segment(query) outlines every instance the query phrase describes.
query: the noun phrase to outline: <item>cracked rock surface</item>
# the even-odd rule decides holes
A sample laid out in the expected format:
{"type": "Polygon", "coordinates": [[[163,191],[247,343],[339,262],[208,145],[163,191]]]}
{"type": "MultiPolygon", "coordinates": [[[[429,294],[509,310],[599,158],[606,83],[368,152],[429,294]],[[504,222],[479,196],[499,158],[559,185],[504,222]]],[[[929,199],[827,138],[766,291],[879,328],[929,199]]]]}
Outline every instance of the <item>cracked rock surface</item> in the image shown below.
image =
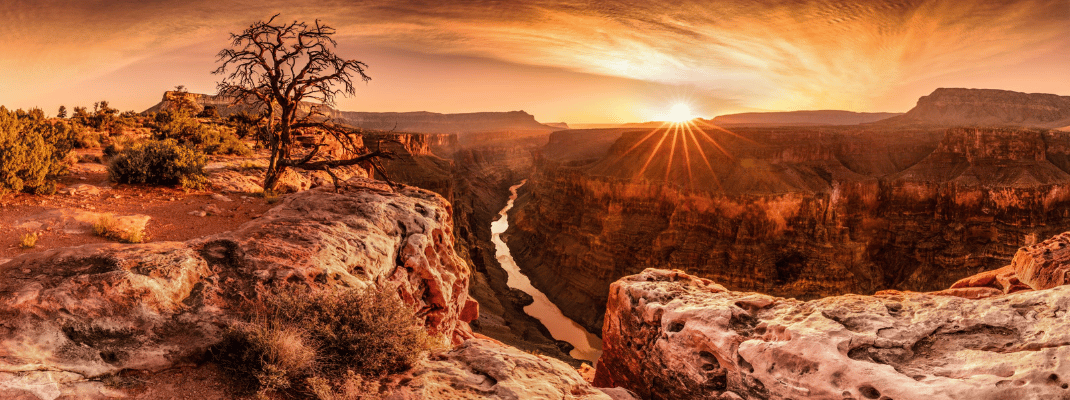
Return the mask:
{"type": "Polygon", "coordinates": [[[1070,287],[1064,286],[977,299],[912,292],[887,292],[873,296],[845,295],[805,301],[727,290],[709,280],[693,277],[679,271],[648,269],[639,274],[626,277],[612,284],[604,329],[604,349],[595,380],[597,386],[625,386],[647,399],[928,399],[1050,399],[1070,397],[1070,287]]]}

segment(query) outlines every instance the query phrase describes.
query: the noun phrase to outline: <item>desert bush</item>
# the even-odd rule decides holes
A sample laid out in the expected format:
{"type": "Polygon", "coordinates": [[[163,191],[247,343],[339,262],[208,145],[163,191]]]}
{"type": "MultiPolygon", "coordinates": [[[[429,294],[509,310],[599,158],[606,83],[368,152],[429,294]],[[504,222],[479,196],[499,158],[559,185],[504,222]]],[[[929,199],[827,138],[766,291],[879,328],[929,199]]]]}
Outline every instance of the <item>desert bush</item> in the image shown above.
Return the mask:
{"type": "Polygon", "coordinates": [[[44,113],[38,109],[27,112],[20,110],[12,112],[0,106],[0,194],[16,191],[24,191],[42,194],[50,194],[55,192],[55,178],[67,172],[66,158],[74,144],[74,132],[66,122],[49,120],[44,117],[44,113]]]}
{"type": "Polygon", "coordinates": [[[154,132],[156,139],[174,139],[185,145],[196,148],[208,154],[249,155],[252,151],[239,138],[235,133],[234,129],[226,126],[211,124],[203,124],[196,119],[181,113],[160,112],[155,116],[154,132]]]}
{"type": "Polygon", "coordinates": [[[109,178],[116,183],[161,185],[168,186],[179,185],[188,189],[201,189],[207,181],[203,171],[206,160],[204,154],[179,144],[170,138],[169,140],[137,142],[123,149],[114,156],[108,166],[109,178]]]}
{"type": "Polygon", "coordinates": [[[74,147],[83,149],[101,147],[102,135],[98,132],[87,129],[84,127],[79,125],[74,128],[75,131],[74,136],[74,147]]]}
{"type": "Polygon", "coordinates": [[[304,291],[263,294],[252,306],[248,321],[231,326],[226,332],[224,341],[213,351],[216,361],[249,389],[264,395],[272,392],[313,395],[322,399],[347,398],[346,387],[365,388],[365,378],[377,378],[385,374],[401,372],[411,367],[420,355],[431,347],[425,329],[409,307],[403,304],[396,295],[379,291],[346,291],[312,293],[304,291]]]}
{"type": "Polygon", "coordinates": [[[36,247],[37,242],[40,236],[37,232],[24,233],[20,238],[20,242],[19,247],[23,249],[30,249],[36,247]]]}

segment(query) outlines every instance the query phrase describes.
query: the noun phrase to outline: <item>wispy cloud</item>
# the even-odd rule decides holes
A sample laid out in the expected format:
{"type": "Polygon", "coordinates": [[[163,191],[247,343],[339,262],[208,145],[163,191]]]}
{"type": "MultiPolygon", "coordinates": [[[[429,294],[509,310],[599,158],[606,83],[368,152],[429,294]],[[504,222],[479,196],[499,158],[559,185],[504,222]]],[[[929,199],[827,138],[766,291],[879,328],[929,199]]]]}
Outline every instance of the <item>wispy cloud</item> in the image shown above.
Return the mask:
{"type": "Polygon", "coordinates": [[[1070,59],[1050,59],[1055,50],[1070,48],[1070,0],[975,1],[867,1],[845,2],[793,1],[621,1],[617,2],[550,0],[480,1],[321,1],[304,3],[291,1],[104,1],[14,0],[0,6],[0,96],[62,85],[64,81],[92,78],[146,58],[205,41],[221,42],[227,33],[278,11],[293,19],[321,19],[336,26],[347,40],[373,46],[426,53],[480,57],[514,63],[692,87],[721,93],[751,107],[765,109],[835,108],[863,110],[909,84],[937,77],[996,69],[1041,56],[1047,65],[1029,73],[1049,73],[1053,82],[1070,73],[1070,59]]]}

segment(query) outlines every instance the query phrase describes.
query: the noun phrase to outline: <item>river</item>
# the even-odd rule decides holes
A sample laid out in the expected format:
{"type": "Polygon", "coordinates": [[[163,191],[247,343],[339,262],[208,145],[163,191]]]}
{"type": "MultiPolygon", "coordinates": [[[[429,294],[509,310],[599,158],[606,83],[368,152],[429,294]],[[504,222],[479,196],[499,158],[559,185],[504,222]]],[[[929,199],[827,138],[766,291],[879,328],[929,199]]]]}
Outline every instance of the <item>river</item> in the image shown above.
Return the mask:
{"type": "Polygon", "coordinates": [[[517,189],[525,184],[526,180],[510,188],[511,195],[506,205],[499,213],[500,218],[491,224],[492,240],[496,249],[496,258],[508,275],[507,285],[512,288],[518,289],[533,297],[534,302],[523,309],[527,314],[539,320],[547,329],[554,339],[566,341],[575,347],[569,354],[574,358],[595,363],[602,352],[602,343],[601,339],[587,331],[580,325],[563,315],[560,309],[547,298],[545,294],[533,287],[528,277],[523,275],[512,257],[508,245],[499,237],[508,229],[508,217],[507,212],[512,208],[517,195],[517,189]]]}

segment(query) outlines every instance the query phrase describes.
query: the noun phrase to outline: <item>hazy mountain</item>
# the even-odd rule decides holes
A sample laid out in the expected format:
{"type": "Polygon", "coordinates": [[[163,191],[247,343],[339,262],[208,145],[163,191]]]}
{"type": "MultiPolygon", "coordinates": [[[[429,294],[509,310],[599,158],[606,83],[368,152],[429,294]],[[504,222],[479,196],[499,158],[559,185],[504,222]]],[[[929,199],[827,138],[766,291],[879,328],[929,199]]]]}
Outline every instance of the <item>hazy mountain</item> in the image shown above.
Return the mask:
{"type": "MultiPolygon", "coordinates": [[[[533,116],[523,111],[462,113],[446,114],[427,112],[364,112],[342,111],[327,107],[325,112],[338,122],[355,127],[373,130],[393,130],[401,132],[442,133],[462,134],[492,132],[535,132],[548,133],[562,128],[539,123],[533,116]]],[[[166,110],[172,107],[175,96],[189,96],[199,111],[208,105],[215,106],[220,115],[225,116],[242,111],[251,112],[256,108],[251,105],[234,105],[230,98],[212,95],[167,91],[161,102],[145,111],[145,113],[166,110]]],[[[318,105],[308,104],[309,108],[318,105]]]]}
{"type": "Polygon", "coordinates": [[[711,120],[712,124],[719,126],[746,126],[757,127],[790,126],[837,125],[855,125],[873,122],[901,115],[901,113],[865,113],[836,110],[816,110],[814,111],[765,112],[757,112],[722,115],[711,120]]]}

